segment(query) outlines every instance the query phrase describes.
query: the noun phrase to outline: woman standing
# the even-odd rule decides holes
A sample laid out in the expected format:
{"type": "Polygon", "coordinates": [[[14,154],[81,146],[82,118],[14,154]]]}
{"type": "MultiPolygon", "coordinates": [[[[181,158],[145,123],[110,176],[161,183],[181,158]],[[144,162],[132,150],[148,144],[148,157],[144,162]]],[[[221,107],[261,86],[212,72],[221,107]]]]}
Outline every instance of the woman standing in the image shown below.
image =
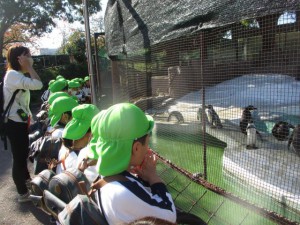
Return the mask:
{"type": "Polygon", "coordinates": [[[38,75],[32,66],[33,66],[33,60],[28,48],[21,46],[11,46],[7,53],[7,70],[4,79],[4,87],[3,91],[4,95],[4,109],[6,108],[14,92],[19,89],[14,101],[7,115],[8,120],[6,127],[7,136],[10,141],[13,160],[12,176],[18,192],[18,202],[24,202],[29,201],[29,193],[26,185],[26,181],[30,180],[30,175],[27,166],[27,160],[29,149],[28,127],[31,116],[31,112],[29,108],[30,98],[30,90],[37,90],[41,89],[43,85],[38,75]],[[29,77],[24,75],[29,73],[29,77]]]}

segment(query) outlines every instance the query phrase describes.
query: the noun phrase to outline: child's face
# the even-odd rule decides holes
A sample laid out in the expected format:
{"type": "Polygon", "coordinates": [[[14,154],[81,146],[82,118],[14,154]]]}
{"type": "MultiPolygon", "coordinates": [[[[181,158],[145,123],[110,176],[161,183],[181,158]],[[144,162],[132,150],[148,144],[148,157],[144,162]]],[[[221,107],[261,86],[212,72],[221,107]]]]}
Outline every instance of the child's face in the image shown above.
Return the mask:
{"type": "Polygon", "coordinates": [[[150,135],[147,135],[144,146],[143,144],[139,142],[138,147],[138,151],[136,151],[135,155],[134,153],[134,158],[133,165],[136,166],[141,166],[147,154],[148,154],[149,148],[150,135]]]}
{"type": "Polygon", "coordinates": [[[144,145],[142,145],[142,153],[143,157],[142,162],[148,153],[149,149],[149,147],[150,135],[147,135],[146,140],[144,145]]]}

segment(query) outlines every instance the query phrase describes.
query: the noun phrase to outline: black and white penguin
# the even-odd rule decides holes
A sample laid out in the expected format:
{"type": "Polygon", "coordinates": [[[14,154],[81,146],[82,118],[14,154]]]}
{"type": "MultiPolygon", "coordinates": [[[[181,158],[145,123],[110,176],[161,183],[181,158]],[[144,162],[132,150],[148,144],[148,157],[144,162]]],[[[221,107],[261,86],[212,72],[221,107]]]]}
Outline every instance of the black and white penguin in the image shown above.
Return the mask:
{"type": "Polygon", "coordinates": [[[252,105],[248,105],[250,106],[245,107],[242,113],[241,119],[240,121],[240,125],[239,123],[241,131],[241,132],[245,134],[246,136],[247,134],[246,130],[248,125],[250,121],[254,121],[253,120],[251,113],[252,110],[256,110],[257,108],[252,105]]]}
{"type": "Polygon", "coordinates": [[[255,135],[257,135],[257,131],[255,126],[252,120],[250,120],[248,124],[246,129],[247,137],[247,143],[246,148],[249,149],[257,149],[258,147],[256,145],[257,136],[255,135]]]}
{"type": "Polygon", "coordinates": [[[294,129],[289,139],[288,144],[288,149],[290,149],[291,144],[292,146],[292,147],[295,153],[300,157],[300,124],[298,124],[294,129]]]}
{"type": "Polygon", "coordinates": [[[276,123],[272,129],[272,135],[279,141],[284,141],[288,140],[290,133],[290,129],[294,129],[295,127],[287,122],[283,121],[280,121],[276,123]]]}
{"type": "Polygon", "coordinates": [[[205,111],[207,115],[208,119],[208,121],[211,127],[213,128],[217,127],[215,128],[222,128],[223,126],[219,117],[217,113],[214,109],[212,105],[209,105],[205,106],[206,110],[205,111]]]}
{"type": "MultiPolygon", "coordinates": [[[[240,126],[241,132],[246,135],[247,135],[247,127],[251,120],[253,124],[253,120],[251,112],[253,112],[251,111],[258,109],[252,105],[247,105],[249,106],[245,107],[242,113],[242,114],[239,126],[240,126]]],[[[261,141],[263,141],[262,135],[256,129],[256,134],[259,136],[261,141]]]]}

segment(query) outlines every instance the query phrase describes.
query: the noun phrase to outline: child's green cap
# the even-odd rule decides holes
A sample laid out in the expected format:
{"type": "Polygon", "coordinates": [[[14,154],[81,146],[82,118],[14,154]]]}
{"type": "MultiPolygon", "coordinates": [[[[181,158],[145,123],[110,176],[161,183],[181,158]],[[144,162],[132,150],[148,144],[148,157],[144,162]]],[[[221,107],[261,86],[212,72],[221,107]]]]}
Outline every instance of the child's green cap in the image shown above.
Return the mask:
{"type": "Polygon", "coordinates": [[[72,120],[68,122],[63,131],[62,137],[68,139],[73,140],[77,140],[83,137],[87,132],[91,126],[91,122],[93,117],[99,112],[98,108],[94,105],[90,104],[84,104],[76,106],[72,110],[72,120]]]}

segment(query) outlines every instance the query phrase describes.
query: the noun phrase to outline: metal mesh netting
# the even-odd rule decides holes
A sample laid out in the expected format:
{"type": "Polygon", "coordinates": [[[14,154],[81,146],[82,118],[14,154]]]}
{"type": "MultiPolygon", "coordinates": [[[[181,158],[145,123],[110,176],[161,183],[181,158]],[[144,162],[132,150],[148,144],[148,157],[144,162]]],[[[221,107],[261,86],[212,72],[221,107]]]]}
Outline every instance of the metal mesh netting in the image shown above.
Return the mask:
{"type": "MultiPolygon", "coordinates": [[[[113,96],[105,103],[130,102],[135,103],[148,114],[153,116],[156,122],[151,139],[151,148],[162,158],[159,167],[160,174],[168,185],[177,206],[201,217],[209,224],[300,224],[300,135],[299,131],[300,117],[300,17],[298,1],[289,1],[287,9],[277,8],[264,11],[266,1],[261,1],[263,6],[249,9],[245,15],[250,15],[249,10],[253,17],[241,20],[242,11],[238,11],[237,18],[229,15],[223,24],[214,21],[221,21],[219,16],[209,17],[205,24],[214,24],[210,29],[180,30],[172,30],[164,29],[165,34],[168,38],[158,37],[153,33],[149,32],[146,37],[143,32],[148,26],[150,31],[157,21],[163,23],[174,15],[171,6],[165,5],[165,16],[151,12],[152,19],[146,17],[143,26],[122,26],[133,19],[143,21],[138,9],[144,1],[110,1],[106,12],[106,30],[109,34],[106,38],[110,63],[104,57],[100,58],[100,87],[102,96],[113,96]],[[107,28],[108,23],[114,24],[117,19],[120,26],[107,28]],[[137,41],[135,47],[129,47],[133,44],[130,37],[137,41]],[[142,36],[144,43],[138,41],[142,36]],[[115,39],[113,35],[122,35],[115,39]]],[[[236,7],[231,0],[228,7],[220,3],[211,7],[221,15],[229,14],[236,7]]],[[[144,6],[144,10],[151,8],[149,1],[144,6]]],[[[184,4],[176,4],[184,11],[184,4]]],[[[197,5],[196,12],[201,7],[197,5]]]]}

